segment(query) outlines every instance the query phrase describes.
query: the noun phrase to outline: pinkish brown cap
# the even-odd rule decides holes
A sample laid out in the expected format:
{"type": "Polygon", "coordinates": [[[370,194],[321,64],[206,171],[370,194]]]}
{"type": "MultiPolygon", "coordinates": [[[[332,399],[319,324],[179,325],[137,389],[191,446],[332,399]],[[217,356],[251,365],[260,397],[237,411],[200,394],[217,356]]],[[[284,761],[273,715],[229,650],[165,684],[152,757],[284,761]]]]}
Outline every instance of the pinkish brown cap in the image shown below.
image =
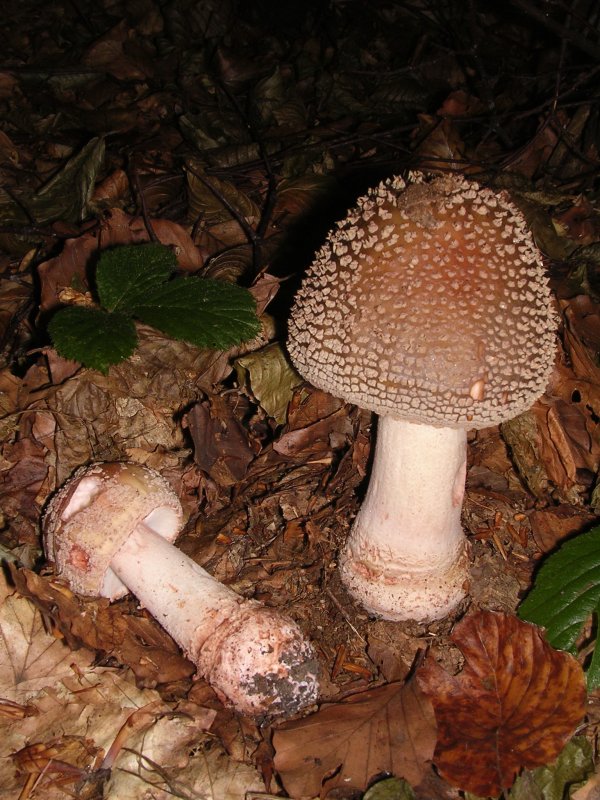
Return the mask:
{"type": "Polygon", "coordinates": [[[135,463],[121,462],[117,463],[97,463],[79,469],[51,500],[45,513],[42,524],[45,535],[45,550],[48,559],[54,562],[56,573],[67,582],[74,591],[87,596],[102,596],[114,600],[127,594],[128,590],[109,567],[112,558],[139,523],[143,523],[168,541],[173,542],[181,528],[183,519],[181,505],[176,495],[165,480],[155,471],[135,463]]]}
{"type": "Polygon", "coordinates": [[[484,428],[511,418],[530,407],[545,389],[554,363],[556,318],[542,260],[520,211],[503,191],[499,194],[457,175],[429,177],[411,173],[408,184],[398,176],[370,191],[329,236],[313,263],[296,298],[289,325],[288,350],[300,374],[317,387],[374,412],[415,422],[447,427],[484,428]]]}

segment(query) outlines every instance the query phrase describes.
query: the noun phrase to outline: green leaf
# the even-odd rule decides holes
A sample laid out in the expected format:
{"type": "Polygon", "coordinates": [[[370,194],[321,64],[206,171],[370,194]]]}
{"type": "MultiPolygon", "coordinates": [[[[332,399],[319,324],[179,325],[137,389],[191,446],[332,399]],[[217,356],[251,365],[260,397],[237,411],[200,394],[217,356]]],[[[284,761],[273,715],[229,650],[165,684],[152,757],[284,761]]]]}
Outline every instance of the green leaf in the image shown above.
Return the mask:
{"type": "MultiPolygon", "coordinates": [[[[588,666],[586,673],[588,691],[591,692],[597,689],[600,685],[600,647],[598,647],[596,642],[591,660],[588,666]]],[[[595,615],[596,623],[599,618],[599,613],[600,609],[596,608],[595,615]]]]}
{"type": "Polygon", "coordinates": [[[526,770],[519,776],[508,794],[508,800],[563,800],[567,789],[577,784],[583,784],[594,771],[592,747],[585,737],[579,736],[572,739],[564,748],[557,759],[552,765],[540,767],[533,770],[526,770]]]}
{"type": "Polygon", "coordinates": [[[411,787],[405,780],[394,777],[390,777],[379,781],[372,785],[364,794],[362,800],[415,800],[415,795],[411,787]]]}
{"type": "Polygon", "coordinates": [[[118,311],[132,315],[131,308],[143,302],[150,290],[164,285],[177,266],[176,256],[170,248],[157,244],[142,244],[117,247],[104,252],[100,258],[96,272],[96,284],[99,298],[102,306],[110,311],[118,311]]]}
{"type": "Polygon", "coordinates": [[[106,374],[110,365],[118,363],[131,355],[137,344],[137,335],[133,321],[126,316],[118,313],[111,313],[100,309],[75,306],[71,306],[58,311],[50,321],[48,329],[56,350],[62,357],[80,362],[86,366],[100,371],[106,374]]]}
{"type": "Polygon", "coordinates": [[[575,643],[585,622],[598,607],[600,600],[600,526],[567,542],[543,564],[538,574],[534,587],[519,608],[519,616],[546,628],[548,641],[556,648],[574,652],[575,643]]]}
{"type": "Polygon", "coordinates": [[[254,299],[249,291],[241,287],[217,280],[190,277],[173,279],[166,284],[149,289],[145,294],[144,300],[130,309],[131,313],[145,323],[162,331],[170,336],[187,341],[197,346],[215,349],[224,349],[256,336],[260,330],[260,323],[257,317],[254,299]]]}

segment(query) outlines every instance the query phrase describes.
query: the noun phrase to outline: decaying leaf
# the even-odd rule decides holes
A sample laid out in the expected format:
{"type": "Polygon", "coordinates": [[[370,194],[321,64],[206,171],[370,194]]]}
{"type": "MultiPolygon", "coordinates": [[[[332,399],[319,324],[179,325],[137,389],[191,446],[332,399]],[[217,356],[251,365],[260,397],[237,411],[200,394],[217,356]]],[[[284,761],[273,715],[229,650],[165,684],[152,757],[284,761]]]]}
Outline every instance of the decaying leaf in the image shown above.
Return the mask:
{"type": "MultiPolygon", "coordinates": [[[[69,645],[75,648],[82,644],[91,649],[109,653],[121,663],[131,667],[140,685],[149,686],[186,680],[194,673],[194,667],[181,653],[171,638],[154,620],[146,616],[136,616],[126,611],[124,606],[117,604],[110,605],[106,600],[85,600],[75,595],[64,586],[27,570],[12,568],[12,577],[20,593],[29,598],[51,618],[55,620],[69,645]]],[[[69,651],[65,650],[65,660],[69,651]]]]}
{"type": "MultiPolygon", "coordinates": [[[[215,712],[193,703],[183,703],[175,714],[153,689],[137,689],[128,670],[95,666],[93,653],[83,649],[72,651],[63,640],[46,632],[41,616],[28,599],[19,596],[0,576],[0,713],[0,738],[2,742],[0,764],[0,797],[10,800],[20,796],[28,797],[25,786],[36,783],[34,797],[46,800],[63,800],[67,797],[93,797],[84,793],[94,782],[120,770],[131,758],[130,749],[143,754],[146,741],[152,745],[151,754],[162,770],[183,769],[188,765],[190,731],[198,743],[215,718],[215,712]]],[[[142,793],[107,793],[101,796],[115,800],[142,798],[142,793]]],[[[201,776],[205,775],[204,763],[201,758],[197,767],[201,776]]],[[[93,629],[89,616],[81,621],[93,629]]]]}
{"type": "Polygon", "coordinates": [[[588,528],[594,522],[595,516],[584,508],[577,508],[564,504],[545,508],[532,510],[529,516],[533,537],[538,550],[542,553],[547,553],[555,549],[558,544],[569,537],[588,528]]]}
{"type": "Polygon", "coordinates": [[[315,796],[321,793],[325,795],[337,787],[365,789],[371,780],[382,773],[390,773],[406,779],[410,784],[418,784],[422,778],[425,766],[432,756],[435,739],[435,728],[431,706],[414,682],[406,684],[394,683],[355,694],[338,703],[326,705],[314,714],[297,721],[285,723],[276,729],[273,739],[276,754],[274,763],[286,790],[293,797],[315,796]]]}
{"type": "Polygon", "coordinates": [[[418,673],[419,685],[434,704],[439,736],[433,761],[443,777],[453,785],[482,797],[495,796],[503,789],[511,786],[521,768],[533,768],[550,763],[555,759],[585,714],[586,692],[583,672],[577,661],[567,653],[554,651],[544,639],[540,629],[505,613],[482,611],[466,618],[456,626],[452,638],[463,654],[465,663],[461,673],[455,676],[449,674],[439,665],[429,660],[418,673]]]}
{"type": "MultiPolygon", "coordinates": [[[[227,397],[215,396],[205,401],[195,404],[187,416],[187,422],[194,445],[194,458],[199,467],[221,486],[233,486],[245,477],[248,466],[257,453],[256,443],[251,440],[246,429],[234,413],[234,409],[227,397]]],[[[235,405],[239,405],[239,400],[234,398],[235,405]]]]}
{"type": "Polygon", "coordinates": [[[362,800],[414,800],[415,796],[411,788],[406,781],[392,777],[377,782],[366,791],[362,800]]]}
{"type": "Polygon", "coordinates": [[[207,175],[200,163],[190,161],[187,166],[187,176],[190,207],[188,212],[191,219],[195,219],[200,216],[211,224],[228,221],[237,214],[241,218],[252,220],[257,220],[260,214],[259,209],[249,197],[229,182],[220,180],[214,176],[207,175]]]}
{"type": "MultiPolygon", "coordinates": [[[[47,635],[41,615],[30,601],[20,596],[2,579],[0,587],[0,696],[5,699],[20,702],[46,686],[49,681],[56,682],[73,675],[74,654],[62,640],[47,635]]],[[[82,669],[92,662],[93,656],[90,651],[81,651],[76,658],[78,668],[82,669]]]]}
{"type": "Polygon", "coordinates": [[[275,342],[261,349],[237,359],[235,363],[239,385],[246,385],[263,409],[281,425],[286,421],[287,410],[294,388],[303,382],[301,376],[295,371],[286,357],[283,348],[279,343],[275,342]]]}
{"type": "Polygon", "coordinates": [[[516,780],[509,794],[508,800],[561,800],[566,796],[570,797],[573,789],[587,779],[593,771],[594,765],[591,745],[585,737],[579,736],[572,739],[561,752],[555,762],[548,766],[539,767],[534,770],[525,770],[516,780]]]}
{"type": "Polygon", "coordinates": [[[171,800],[175,797],[208,800],[239,800],[251,792],[264,793],[264,784],[254,766],[232,760],[214,737],[206,735],[198,719],[185,713],[184,705],[184,713],[161,717],[149,731],[140,732],[128,745],[127,751],[122,753],[112,772],[105,797],[110,800],[171,800]]]}

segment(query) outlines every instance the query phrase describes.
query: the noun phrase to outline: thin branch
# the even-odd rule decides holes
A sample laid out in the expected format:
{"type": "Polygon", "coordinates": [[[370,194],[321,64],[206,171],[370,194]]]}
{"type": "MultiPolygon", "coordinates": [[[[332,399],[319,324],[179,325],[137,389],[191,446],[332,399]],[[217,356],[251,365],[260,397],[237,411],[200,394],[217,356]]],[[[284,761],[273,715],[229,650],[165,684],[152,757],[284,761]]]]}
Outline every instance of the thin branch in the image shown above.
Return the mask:
{"type": "Polygon", "coordinates": [[[548,15],[529,0],[510,0],[511,4],[517,7],[527,15],[531,17],[558,36],[567,40],[580,50],[595,59],[596,61],[600,61],[600,48],[594,45],[591,41],[581,34],[576,31],[567,29],[562,25],[551,18],[548,15]]]}

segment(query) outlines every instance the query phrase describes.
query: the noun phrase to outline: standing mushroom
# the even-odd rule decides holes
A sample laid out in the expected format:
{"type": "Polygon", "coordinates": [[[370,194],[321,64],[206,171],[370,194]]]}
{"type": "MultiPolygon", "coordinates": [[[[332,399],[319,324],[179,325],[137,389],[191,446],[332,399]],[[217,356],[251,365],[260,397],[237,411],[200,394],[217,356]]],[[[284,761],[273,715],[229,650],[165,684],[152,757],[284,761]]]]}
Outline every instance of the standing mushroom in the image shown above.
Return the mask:
{"type": "Polygon", "coordinates": [[[43,519],[46,553],[60,577],[66,580],[74,591],[87,596],[100,596],[115,600],[131,591],[182,649],[223,700],[242,713],[257,716],[293,713],[316,700],[318,689],[318,667],[313,648],[293,621],[253,600],[244,599],[209,575],[206,571],[171,544],[182,526],[182,510],[178,499],[164,479],[154,471],[134,463],[99,463],[79,469],[52,499],[43,519]]]}
{"type": "Polygon", "coordinates": [[[353,596],[372,614],[391,620],[443,618],[463,599],[468,586],[468,550],[460,519],[466,472],[466,429],[492,426],[524,412],[544,391],[554,362],[556,319],[541,258],[519,210],[503,192],[499,194],[457,175],[426,177],[419,173],[386,181],[368,193],[330,235],[314,261],[297,296],[289,325],[289,352],[299,372],[315,386],[380,415],[370,485],[340,560],[342,579],[353,596]]]}

